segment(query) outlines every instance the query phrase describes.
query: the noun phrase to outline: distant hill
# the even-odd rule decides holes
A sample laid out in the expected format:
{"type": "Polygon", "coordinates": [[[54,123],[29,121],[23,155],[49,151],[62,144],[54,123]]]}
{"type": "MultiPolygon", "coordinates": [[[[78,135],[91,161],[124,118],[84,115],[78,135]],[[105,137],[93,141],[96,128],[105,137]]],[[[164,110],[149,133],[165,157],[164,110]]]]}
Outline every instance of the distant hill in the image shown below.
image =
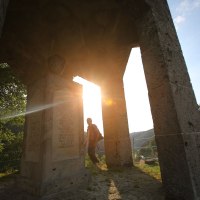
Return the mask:
{"type": "Polygon", "coordinates": [[[130,136],[132,147],[134,147],[134,149],[138,149],[145,146],[150,142],[148,141],[151,141],[155,139],[154,129],[150,129],[150,130],[138,132],[130,133],[130,136]]]}
{"type": "MultiPolygon", "coordinates": [[[[137,149],[141,149],[139,148],[144,147],[148,145],[149,143],[150,142],[155,140],[154,129],[151,129],[146,131],[136,132],[130,133],[130,137],[132,148],[137,149]]],[[[102,140],[98,143],[97,148],[97,152],[104,152],[104,140],[102,140]]]]}

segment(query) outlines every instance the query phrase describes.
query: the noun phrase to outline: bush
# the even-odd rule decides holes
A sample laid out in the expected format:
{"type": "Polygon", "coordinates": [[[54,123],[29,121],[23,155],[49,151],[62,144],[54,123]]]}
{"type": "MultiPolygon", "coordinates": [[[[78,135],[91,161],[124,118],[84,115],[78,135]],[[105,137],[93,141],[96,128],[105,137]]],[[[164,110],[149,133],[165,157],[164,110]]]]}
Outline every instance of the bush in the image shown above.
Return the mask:
{"type": "Polygon", "coordinates": [[[12,131],[7,130],[6,132],[1,132],[0,130],[0,172],[12,171],[18,169],[19,169],[21,155],[22,151],[22,147],[23,133],[17,133],[17,134],[10,132],[12,131]]]}
{"type": "Polygon", "coordinates": [[[0,91],[0,172],[5,172],[11,170],[19,169],[19,165],[21,156],[21,151],[22,151],[21,147],[23,135],[24,118],[26,103],[26,87],[20,81],[17,76],[16,77],[12,70],[6,63],[0,63],[0,86],[1,84],[0,91]]]}

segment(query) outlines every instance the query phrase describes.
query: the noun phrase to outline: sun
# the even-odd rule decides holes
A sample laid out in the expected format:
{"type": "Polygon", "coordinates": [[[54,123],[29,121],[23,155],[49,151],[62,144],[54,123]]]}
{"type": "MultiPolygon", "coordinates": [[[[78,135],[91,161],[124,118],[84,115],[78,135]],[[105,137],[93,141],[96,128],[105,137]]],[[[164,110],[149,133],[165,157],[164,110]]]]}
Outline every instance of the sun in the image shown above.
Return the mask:
{"type": "MultiPolygon", "coordinates": [[[[126,100],[127,112],[129,128],[129,132],[142,131],[147,130],[153,128],[153,124],[148,96],[148,92],[144,74],[140,50],[139,48],[134,48],[131,52],[123,79],[124,83],[125,96],[126,100]]],[[[84,118],[84,130],[87,131],[87,126],[86,119],[89,117],[93,118],[93,123],[95,123],[98,127],[102,134],[103,132],[102,107],[102,102],[101,89],[99,86],[80,77],[76,76],[73,80],[78,83],[83,85],[83,96],[84,118]]],[[[108,106],[114,104],[113,100],[108,99],[104,102],[108,106]]]]}
{"type": "Polygon", "coordinates": [[[92,118],[94,124],[95,123],[97,125],[101,133],[103,133],[103,128],[102,113],[102,109],[101,94],[101,90],[99,86],[78,76],[77,76],[72,80],[78,83],[83,85],[83,99],[84,117],[84,128],[85,132],[87,129],[87,125],[86,120],[88,117],[92,118]]]}

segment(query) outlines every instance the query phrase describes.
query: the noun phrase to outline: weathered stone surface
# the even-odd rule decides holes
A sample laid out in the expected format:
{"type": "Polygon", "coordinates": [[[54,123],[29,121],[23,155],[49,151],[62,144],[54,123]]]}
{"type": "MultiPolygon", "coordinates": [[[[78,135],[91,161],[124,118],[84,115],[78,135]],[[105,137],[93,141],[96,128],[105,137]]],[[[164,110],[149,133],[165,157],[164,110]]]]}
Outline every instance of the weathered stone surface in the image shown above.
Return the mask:
{"type": "Polygon", "coordinates": [[[176,133],[168,133],[168,135],[161,135],[156,136],[156,141],[158,146],[159,158],[162,175],[163,184],[165,188],[167,196],[171,198],[180,199],[195,199],[192,180],[190,176],[190,172],[187,164],[187,160],[185,151],[184,146],[184,142],[181,134],[180,133],[174,134],[176,133]]]}
{"type": "MultiPolygon", "coordinates": [[[[128,132],[127,118],[122,79],[131,48],[140,45],[153,118],[163,182],[168,197],[178,199],[200,199],[199,177],[200,173],[200,166],[199,159],[200,151],[199,146],[200,116],[192,87],[180,46],[166,0],[138,0],[110,1],[104,0],[100,1],[60,0],[56,1],[50,0],[45,1],[39,0],[10,0],[2,36],[0,40],[0,62],[6,62],[12,66],[23,81],[29,86],[28,99],[28,106],[52,105],[66,97],[61,95],[64,88],[72,88],[65,80],[69,80],[76,74],[101,85],[104,96],[103,109],[103,115],[105,134],[106,161],[109,166],[128,165],[132,163],[130,142],[128,132]],[[57,75],[45,79],[49,73],[53,73],[57,75]]],[[[26,123],[26,129],[29,134],[25,136],[26,146],[22,164],[22,175],[27,178],[27,186],[33,189],[35,194],[48,193],[51,189],[56,192],[64,187],[71,188],[73,184],[69,186],[65,180],[76,180],[78,173],[83,175],[81,147],[77,145],[79,136],[71,135],[72,132],[76,133],[84,127],[79,121],[80,128],[73,125],[63,123],[63,119],[68,119],[71,113],[76,119],[76,108],[69,107],[70,103],[66,102],[62,106],[70,111],[64,114],[60,105],[27,116],[26,123]],[[65,126],[69,128],[69,132],[64,133],[65,126]],[[60,184],[59,189],[55,188],[58,180],[60,184]],[[38,183],[42,183],[42,187],[37,187],[38,183]]],[[[4,14],[0,18],[0,29],[2,29],[4,14]]],[[[0,0],[0,9],[2,9],[2,2],[7,2],[0,0]]],[[[68,93],[66,99],[71,99],[68,93]]]]}
{"type": "Polygon", "coordinates": [[[106,162],[109,167],[124,166],[132,166],[133,164],[131,146],[128,127],[128,122],[127,118],[125,98],[124,94],[123,81],[118,79],[117,81],[113,80],[115,84],[112,82],[107,82],[103,87],[103,105],[102,103],[103,109],[103,120],[104,128],[105,142],[106,162]]]}
{"type": "Polygon", "coordinates": [[[156,140],[158,145],[160,156],[160,167],[161,165],[163,183],[165,187],[167,196],[172,198],[173,197],[185,199],[198,199],[199,193],[200,184],[199,179],[200,173],[197,167],[200,165],[199,152],[199,133],[187,133],[179,134],[172,133],[167,135],[157,135],[156,140]]]}
{"type": "Polygon", "coordinates": [[[188,74],[184,59],[181,50],[168,8],[164,1],[154,1],[157,3],[149,2],[151,10],[144,15],[140,25],[138,25],[139,30],[140,44],[146,79],[153,118],[160,163],[162,175],[163,184],[166,190],[166,197],[178,199],[199,199],[199,182],[195,177],[200,175],[199,160],[200,150],[197,144],[195,144],[193,137],[197,137],[200,129],[200,115],[188,74]],[[187,139],[194,144],[189,147],[190,150],[186,150],[187,139]],[[195,152],[194,157],[189,153],[195,152]]]}
{"type": "Polygon", "coordinates": [[[62,80],[59,76],[49,74],[49,76],[28,87],[28,102],[27,109],[31,112],[26,118],[26,126],[24,148],[24,153],[22,159],[20,186],[25,190],[35,195],[42,196],[46,196],[65,191],[72,190],[85,185],[88,180],[88,174],[85,169],[84,164],[84,156],[83,137],[84,135],[83,124],[82,91],[79,85],[67,80],[62,80]]]}
{"type": "Polygon", "coordinates": [[[11,0],[8,8],[7,17],[2,37],[1,50],[2,60],[9,62],[16,70],[21,69],[20,77],[26,82],[30,82],[30,78],[27,80],[27,74],[31,71],[32,76],[31,79],[33,80],[47,73],[47,65],[49,57],[57,55],[67,59],[63,75],[68,75],[72,76],[77,74],[91,78],[95,75],[95,80],[100,80],[102,76],[108,77],[108,71],[116,70],[117,62],[125,67],[131,47],[136,45],[136,35],[131,21],[127,13],[121,10],[121,5],[114,1],[109,1],[104,0],[99,2],[83,1],[67,1],[63,0],[55,1],[21,1],[11,0]],[[87,68],[89,73],[85,73],[82,67],[87,68]],[[34,62],[34,67],[30,64],[34,62]],[[122,57],[126,54],[126,58],[122,57]]]}

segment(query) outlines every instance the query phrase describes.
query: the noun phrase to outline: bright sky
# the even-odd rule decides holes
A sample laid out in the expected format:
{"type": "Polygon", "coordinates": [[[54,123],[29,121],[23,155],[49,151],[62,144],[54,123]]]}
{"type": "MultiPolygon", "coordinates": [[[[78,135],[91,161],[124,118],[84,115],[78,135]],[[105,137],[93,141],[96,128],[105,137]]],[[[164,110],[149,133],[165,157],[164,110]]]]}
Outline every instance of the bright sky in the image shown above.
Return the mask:
{"type": "MultiPolygon", "coordinates": [[[[175,25],[179,39],[186,62],[188,70],[191,80],[196,97],[198,103],[200,103],[200,61],[199,57],[200,53],[200,28],[199,24],[200,18],[200,0],[168,0],[168,2],[175,25]]],[[[153,128],[152,118],[151,115],[145,78],[144,79],[144,74],[141,60],[140,49],[132,49],[132,50],[127,66],[126,71],[124,77],[124,85],[126,98],[127,110],[129,125],[129,132],[134,132],[147,130],[153,128]]],[[[102,114],[101,109],[101,92],[99,87],[86,81],[81,80],[84,87],[83,94],[84,107],[85,131],[87,127],[86,120],[87,117],[91,117],[93,121],[99,128],[103,134],[102,114]]]]}
{"type": "Polygon", "coordinates": [[[171,12],[175,25],[179,39],[185,59],[193,87],[196,97],[198,103],[200,103],[200,24],[199,26],[200,20],[200,0],[168,0],[168,2],[171,12]]]}

